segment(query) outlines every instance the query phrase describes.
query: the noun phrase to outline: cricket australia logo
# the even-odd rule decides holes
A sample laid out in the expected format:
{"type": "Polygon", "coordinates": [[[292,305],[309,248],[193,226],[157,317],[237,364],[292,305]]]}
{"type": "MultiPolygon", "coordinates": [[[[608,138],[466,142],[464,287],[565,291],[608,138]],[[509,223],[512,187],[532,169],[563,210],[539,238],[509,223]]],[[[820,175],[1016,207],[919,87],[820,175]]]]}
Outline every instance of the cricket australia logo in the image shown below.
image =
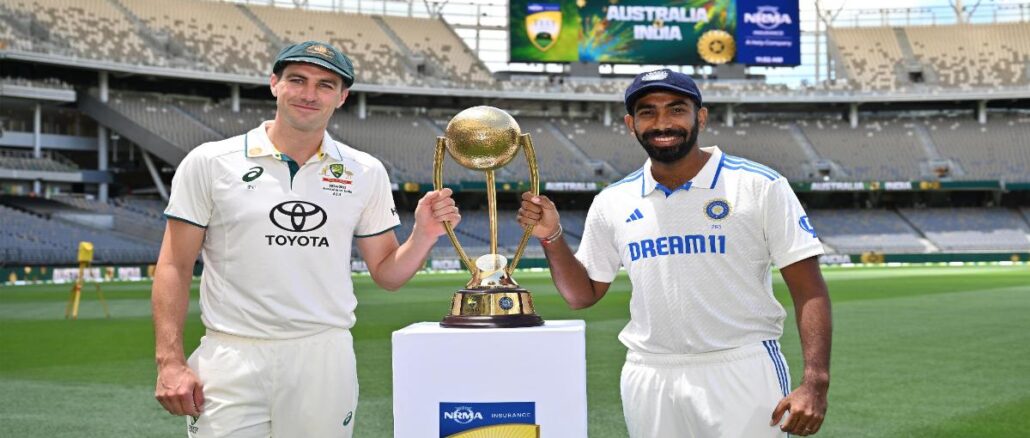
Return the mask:
{"type": "Polygon", "coordinates": [[[322,176],[323,190],[335,196],[340,196],[345,193],[352,193],[351,186],[353,182],[353,172],[347,169],[345,165],[341,163],[334,163],[323,167],[320,173],[322,176]]]}
{"type": "Polygon", "coordinates": [[[332,55],[331,51],[328,47],[321,45],[315,45],[308,47],[305,51],[310,54],[316,55],[326,59],[331,59],[332,55]]]}
{"type": "Polygon", "coordinates": [[[562,14],[560,4],[553,4],[531,3],[527,7],[527,15],[525,21],[527,35],[531,43],[538,49],[545,52],[554,46],[558,39],[562,24],[562,14]]]}

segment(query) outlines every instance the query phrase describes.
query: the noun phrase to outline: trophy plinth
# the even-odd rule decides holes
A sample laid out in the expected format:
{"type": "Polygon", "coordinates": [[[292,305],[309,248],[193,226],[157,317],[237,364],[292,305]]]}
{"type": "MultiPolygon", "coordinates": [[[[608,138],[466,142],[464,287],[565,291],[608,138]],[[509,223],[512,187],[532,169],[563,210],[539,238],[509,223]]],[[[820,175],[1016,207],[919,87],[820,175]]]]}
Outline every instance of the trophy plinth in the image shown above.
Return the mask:
{"type": "Polygon", "coordinates": [[[502,110],[485,105],[463,110],[449,122],[444,137],[438,137],[434,165],[434,186],[437,191],[443,188],[442,174],[445,151],[464,167],[485,172],[490,232],[490,253],[479,258],[474,264],[459,243],[450,223],[444,221],[444,227],[459,257],[473,275],[465,289],[458,290],[453,296],[450,314],[441,321],[441,326],[456,328],[504,328],[541,326],[544,322],[535,312],[530,293],[518,285],[511,276],[531,236],[532,226],[526,228],[510,266],[505,258],[497,253],[497,227],[495,171],[512,161],[521,147],[525,153],[530,172],[531,193],[539,194],[539,178],[535,152],[529,134],[522,134],[516,120],[502,110]]]}

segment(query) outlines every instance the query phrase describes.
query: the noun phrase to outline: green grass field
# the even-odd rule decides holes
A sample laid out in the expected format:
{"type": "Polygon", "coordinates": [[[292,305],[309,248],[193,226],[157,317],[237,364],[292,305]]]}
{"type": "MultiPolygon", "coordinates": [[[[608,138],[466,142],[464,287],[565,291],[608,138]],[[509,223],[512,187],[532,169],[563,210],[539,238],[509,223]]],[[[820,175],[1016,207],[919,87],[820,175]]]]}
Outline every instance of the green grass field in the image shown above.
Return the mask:
{"type": "MultiPolygon", "coordinates": [[[[1030,426],[1030,270],[1026,266],[825,269],[833,300],[835,326],[829,411],[821,437],[1025,437],[1030,426]]],[[[79,321],[63,320],[68,285],[2,287],[0,293],[0,437],[185,437],[184,420],[165,414],[152,397],[155,376],[148,282],[103,285],[114,318],[106,320],[91,288],[86,288],[79,321]]],[[[419,275],[399,293],[385,293],[375,288],[367,277],[355,277],[359,301],[357,326],[353,330],[359,365],[361,402],[356,418],[356,437],[392,437],[391,332],[415,321],[438,321],[446,311],[452,291],[468,280],[466,275],[419,275]]],[[[545,319],[586,319],[590,437],[625,437],[617,379],[625,351],[615,337],[628,318],[629,283],[622,275],[600,305],[579,312],[565,308],[545,273],[522,273],[515,277],[533,292],[538,311],[545,319]]],[[[790,318],[782,342],[796,385],[801,370],[799,338],[790,318]]],[[[194,349],[203,331],[194,300],[186,328],[187,351],[194,349]]],[[[776,283],[777,295],[788,309],[791,303],[782,283],[776,283]]]]}

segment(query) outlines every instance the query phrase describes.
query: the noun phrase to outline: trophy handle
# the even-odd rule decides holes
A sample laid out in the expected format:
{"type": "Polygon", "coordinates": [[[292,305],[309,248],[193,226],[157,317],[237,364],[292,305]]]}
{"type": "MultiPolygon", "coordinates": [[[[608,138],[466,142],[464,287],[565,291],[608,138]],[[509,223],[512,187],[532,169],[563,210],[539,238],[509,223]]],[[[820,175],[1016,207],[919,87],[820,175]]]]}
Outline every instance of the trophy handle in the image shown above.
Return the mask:
{"type": "MultiPolygon", "coordinates": [[[[523,148],[526,157],[530,172],[530,179],[531,191],[533,195],[539,195],[539,176],[538,165],[532,140],[529,133],[520,135],[519,140],[523,148]]],[[[525,228],[523,235],[515,253],[512,261],[506,269],[506,274],[510,278],[526,247],[534,227],[535,226],[531,225],[525,228]]]]}
{"type": "MultiPolygon", "coordinates": [[[[443,187],[443,167],[445,155],[446,141],[446,137],[437,137],[437,141],[436,150],[434,158],[434,190],[441,190],[443,187]]],[[[448,221],[444,221],[443,224],[447,234],[459,257],[472,274],[475,279],[478,275],[478,269],[465,252],[454,232],[452,224],[448,221]]]]}

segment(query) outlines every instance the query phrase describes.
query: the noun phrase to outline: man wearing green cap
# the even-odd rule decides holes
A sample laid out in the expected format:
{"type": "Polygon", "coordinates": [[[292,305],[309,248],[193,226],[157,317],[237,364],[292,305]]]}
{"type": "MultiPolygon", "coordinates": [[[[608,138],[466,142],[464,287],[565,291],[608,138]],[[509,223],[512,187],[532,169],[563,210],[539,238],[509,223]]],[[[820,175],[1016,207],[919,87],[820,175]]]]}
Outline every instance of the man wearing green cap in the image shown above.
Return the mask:
{"type": "Polygon", "coordinates": [[[351,60],[330,45],[307,41],[286,48],[277,55],[269,85],[277,101],[276,117],[246,134],[194,148],[177,168],[166,213],[169,219],[156,270],[152,296],[158,373],[155,397],[172,415],[186,415],[189,437],[351,437],[355,424],[358,388],[350,327],[354,326],[356,301],[350,276],[352,241],[358,248],[375,283],[388,290],[398,289],[420,268],[437,238],[444,233],[443,220],[457,224],[461,219],[449,189],[427,193],[417,204],[413,233],[402,246],[392,231],[399,223],[387,174],[380,160],[332,139],[325,130],[333,111],[343,104],[355,79],[351,60]],[[207,330],[198,349],[186,360],[182,341],[193,266],[199,252],[205,263],[200,289],[201,318],[207,330]]]}

